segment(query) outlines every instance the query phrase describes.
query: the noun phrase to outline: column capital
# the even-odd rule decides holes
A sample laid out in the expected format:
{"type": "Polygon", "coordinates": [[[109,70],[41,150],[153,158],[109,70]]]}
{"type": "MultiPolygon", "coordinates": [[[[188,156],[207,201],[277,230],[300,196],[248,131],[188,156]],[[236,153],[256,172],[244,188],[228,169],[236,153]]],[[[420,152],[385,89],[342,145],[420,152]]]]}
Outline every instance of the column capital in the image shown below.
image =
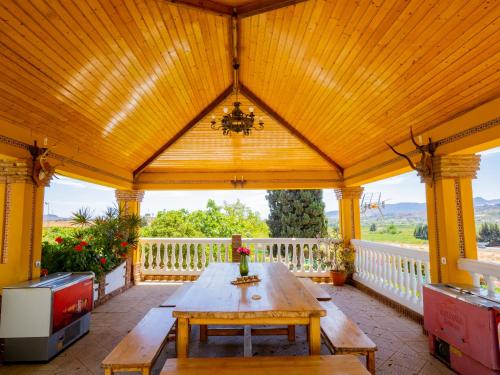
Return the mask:
{"type": "Polygon", "coordinates": [[[115,190],[115,196],[118,202],[119,201],[129,201],[142,202],[144,195],[144,191],[142,190],[115,190]]]}
{"type": "Polygon", "coordinates": [[[469,154],[467,155],[455,154],[457,155],[445,155],[435,156],[433,159],[433,173],[435,181],[436,180],[458,178],[468,178],[475,179],[480,166],[480,155],[469,154]]]}
{"type": "Polygon", "coordinates": [[[338,188],[334,189],[335,191],[336,196],[338,200],[345,199],[360,199],[363,193],[364,189],[363,187],[358,186],[354,186],[352,187],[346,187],[338,188]]]}
{"type": "Polygon", "coordinates": [[[18,182],[33,183],[32,173],[33,169],[33,162],[29,159],[20,159],[8,160],[0,160],[0,182],[14,183],[18,182]]]}

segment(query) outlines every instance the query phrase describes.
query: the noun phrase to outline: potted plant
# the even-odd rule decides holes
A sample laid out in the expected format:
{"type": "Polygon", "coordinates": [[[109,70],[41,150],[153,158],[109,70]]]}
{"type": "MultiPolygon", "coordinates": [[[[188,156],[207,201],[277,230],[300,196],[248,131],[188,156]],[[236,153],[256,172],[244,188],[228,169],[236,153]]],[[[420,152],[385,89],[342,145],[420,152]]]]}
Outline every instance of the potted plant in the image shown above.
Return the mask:
{"type": "Polygon", "coordinates": [[[344,286],[347,277],[351,276],[354,270],[354,252],[349,248],[344,248],[343,241],[334,237],[329,237],[321,241],[326,248],[320,252],[320,262],[323,269],[329,269],[333,285],[338,286],[344,286]]]}

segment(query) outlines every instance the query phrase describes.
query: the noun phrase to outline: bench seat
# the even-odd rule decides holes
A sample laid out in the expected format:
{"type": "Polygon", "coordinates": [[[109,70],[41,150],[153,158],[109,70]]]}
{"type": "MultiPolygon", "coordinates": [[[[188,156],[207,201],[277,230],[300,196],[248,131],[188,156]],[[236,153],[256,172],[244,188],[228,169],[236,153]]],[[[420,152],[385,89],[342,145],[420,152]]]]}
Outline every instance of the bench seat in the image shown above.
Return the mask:
{"type": "Polygon", "coordinates": [[[310,279],[308,278],[299,278],[299,280],[308,291],[319,301],[329,301],[332,299],[330,295],[317,284],[310,279]]]}
{"type": "Polygon", "coordinates": [[[191,287],[193,283],[184,283],[175,290],[173,294],[168,297],[164,302],[160,304],[160,307],[176,307],[177,305],[182,299],[186,293],[191,287]]]}
{"type": "Polygon", "coordinates": [[[367,368],[371,374],[375,374],[375,352],[377,349],[376,344],[353,322],[332,302],[320,302],[321,306],[327,311],[327,315],[321,318],[320,322],[322,335],[326,345],[333,354],[346,354],[365,355],[367,368]]]}
{"type": "Polygon", "coordinates": [[[103,361],[101,365],[105,372],[105,375],[110,375],[116,372],[140,372],[144,375],[148,375],[152,373],[152,369],[157,359],[164,348],[168,340],[168,335],[170,331],[175,324],[176,318],[172,317],[172,312],[173,308],[152,308],[141,320],[122,340],[103,361]]]}
{"type": "Polygon", "coordinates": [[[242,375],[255,374],[278,375],[286,374],[291,375],[305,374],[326,375],[338,375],[342,374],[359,375],[369,375],[368,371],[365,369],[357,358],[353,356],[332,356],[328,355],[326,356],[260,357],[203,358],[194,358],[168,359],[163,368],[161,375],[242,375]]]}

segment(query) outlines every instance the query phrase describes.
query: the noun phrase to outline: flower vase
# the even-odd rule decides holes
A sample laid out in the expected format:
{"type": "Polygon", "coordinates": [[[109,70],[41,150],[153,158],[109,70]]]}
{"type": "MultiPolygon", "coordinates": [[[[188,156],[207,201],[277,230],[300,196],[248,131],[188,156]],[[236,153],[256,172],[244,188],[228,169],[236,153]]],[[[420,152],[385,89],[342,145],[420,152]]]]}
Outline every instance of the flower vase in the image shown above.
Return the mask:
{"type": "Polygon", "coordinates": [[[240,271],[240,275],[243,276],[247,276],[249,272],[248,259],[247,260],[248,256],[246,255],[241,255],[240,258],[240,267],[239,265],[240,271]]]}

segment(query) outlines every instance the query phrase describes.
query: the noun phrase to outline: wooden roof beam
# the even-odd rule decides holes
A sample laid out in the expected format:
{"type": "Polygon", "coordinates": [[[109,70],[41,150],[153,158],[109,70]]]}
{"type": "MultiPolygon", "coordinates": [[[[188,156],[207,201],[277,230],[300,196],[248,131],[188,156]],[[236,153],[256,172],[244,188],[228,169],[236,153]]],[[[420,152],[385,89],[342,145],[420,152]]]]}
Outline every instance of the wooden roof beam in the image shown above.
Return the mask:
{"type": "Polygon", "coordinates": [[[188,131],[199,122],[206,116],[208,115],[224,100],[233,92],[233,86],[232,84],[227,88],[223,92],[196,116],[190,121],[177,133],[170,139],[150,157],[135,170],[133,174],[135,180],[140,173],[141,173],[155,160],[186,133],[188,131]]]}
{"type": "Polygon", "coordinates": [[[308,0],[259,0],[246,5],[241,6],[236,8],[236,12],[240,18],[243,18],[252,16],[267,12],[284,7],[285,7],[306,1],[308,0]]]}
{"type": "Polygon", "coordinates": [[[164,0],[166,2],[179,5],[193,8],[223,16],[231,16],[233,13],[233,7],[229,6],[208,0],[164,0]]]}
{"type": "Polygon", "coordinates": [[[240,92],[256,105],[258,107],[274,119],[288,130],[292,134],[300,140],[300,141],[313,150],[318,154],[331,165],[336,169],[341,177],[343,176],[343,168],[327,155],[294,127],[280,115],[271,108],[262,100],[255,94],[240,82],[240,92]]]}

